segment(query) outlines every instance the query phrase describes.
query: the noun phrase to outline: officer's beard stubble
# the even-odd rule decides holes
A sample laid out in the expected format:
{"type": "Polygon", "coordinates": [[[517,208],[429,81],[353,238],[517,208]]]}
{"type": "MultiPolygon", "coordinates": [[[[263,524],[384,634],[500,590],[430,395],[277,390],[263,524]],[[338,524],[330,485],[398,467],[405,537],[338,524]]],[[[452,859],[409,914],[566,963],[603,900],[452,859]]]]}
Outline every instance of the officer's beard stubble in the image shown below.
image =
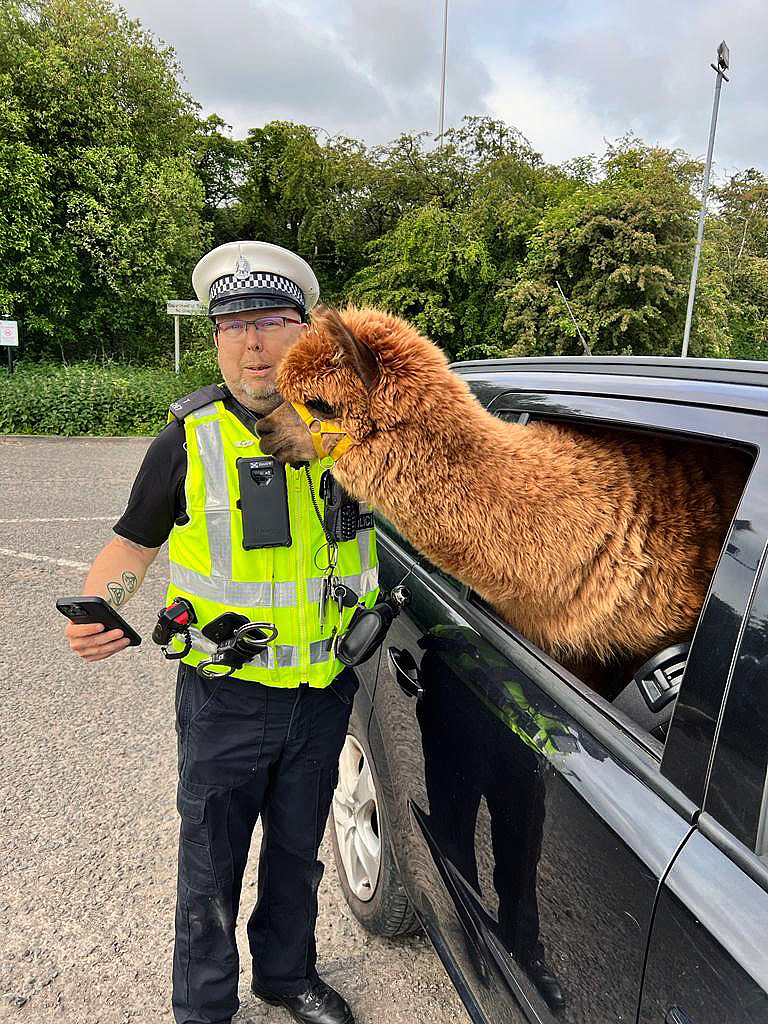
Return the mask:
{"type": "Polygon", "coordinates": [[[246,382],[241,378],[235,381],[225,376],[226,384],[233,395],[244,405],[255,412],[260,416],[264,416],[276,409],[283,401],[273,382],[255,386],[246,382]]]}

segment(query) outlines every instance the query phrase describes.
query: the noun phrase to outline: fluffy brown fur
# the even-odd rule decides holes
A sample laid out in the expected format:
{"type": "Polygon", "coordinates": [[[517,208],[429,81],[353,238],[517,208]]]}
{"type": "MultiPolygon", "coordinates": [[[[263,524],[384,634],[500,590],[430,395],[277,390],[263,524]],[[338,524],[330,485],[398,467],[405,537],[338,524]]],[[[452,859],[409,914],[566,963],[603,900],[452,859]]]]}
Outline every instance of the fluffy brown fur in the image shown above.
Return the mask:
{"type": "MultiPolygon", "coordinates": [[[[330,405],[356,445],[334,466],[333,474],[353,495],[380,510],[433,563],[471,586],[510,624],[575,671],[615,661],[638,663],[663,647],[691,636],[731,516],[744,484],[746,467],[705,446],[536,422],[526,426],[505,423],[483,409],[437,347],[402,320],[373,309],[349,308],[340,315],[327,309],[315,317],[311,330],[287,353],[277,385],[283,397],[310,405],[317,400],[330,405]]],[[[259,423],[263,449],[288,462],[315,457],[309,435],[293,408],[286,403],[259,423]]],[[[328,451],[337,438],[324,442],[328,451]]]]}

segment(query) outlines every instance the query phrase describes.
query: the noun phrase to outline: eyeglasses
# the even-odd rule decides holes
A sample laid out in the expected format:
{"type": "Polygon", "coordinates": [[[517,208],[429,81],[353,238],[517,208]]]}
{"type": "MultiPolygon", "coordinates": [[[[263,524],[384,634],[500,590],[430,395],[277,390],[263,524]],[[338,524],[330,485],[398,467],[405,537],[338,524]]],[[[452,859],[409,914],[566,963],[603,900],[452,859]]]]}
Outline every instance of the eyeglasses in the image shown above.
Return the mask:
{"type": "Polygon", "coordinates": [[[252,320],[233,320],[223,324],[214,324],[214,335],[223,337],[226,341],[241,341],[245,339],[249,327],[258,332],[270,334],[283,329],[289,324],[301,324],[302,321],[283,316],[271,316],[252,320]]]}

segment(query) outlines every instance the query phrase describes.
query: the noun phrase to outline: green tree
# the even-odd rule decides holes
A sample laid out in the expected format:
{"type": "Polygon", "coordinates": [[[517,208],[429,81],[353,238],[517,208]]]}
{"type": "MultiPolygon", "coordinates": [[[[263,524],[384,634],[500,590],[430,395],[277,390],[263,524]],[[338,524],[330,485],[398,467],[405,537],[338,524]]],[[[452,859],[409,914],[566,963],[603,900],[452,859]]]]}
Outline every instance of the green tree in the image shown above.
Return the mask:
{"type": "Polygon", "coordinates": [[[350,283],[350,296],[357,302],[382,306],[405,317],[444,348],[451,358],[462,359],[498,355],[499,351],[492,342],[498,335],[501,309],[494,301],[496,271],[481,235],[469,215],[429,206],[405,214],[394,229],[370,245],[370,263],[350,283]]]}
{"type": "Polygon", "coordinates": [[[0,0],[0,120],[4,130],[0,153],[0,292],[7,311],[23,322],[27,352],[37,355],[57,353],[69,360],[98,352],[123,356],[152,355],[151,339],[160,325],[164,299],[182,287],[186,294],[189,269],[205,244],[199,218],[204,192],[188,155],[197,124],[195,105],[177,86],[178,67],[170,50],[159,47],[141,26],[105,0],[0,0]]]}
{"type": "Polygon", "coordinates": [[[768,179],[758,170],[752,168],[731,177],[729,181],[715,192],[718,213],[707,226],[706,238],[725,275],[729,308],[729,325],[733,337],[732,355],[739,358],[768,359],[768,179]]]}
{"type": "Polygon", "coordinates": [[[521,133],[491,118],[465,118],[460,128],[446,132],[437,148],[426,150],[428,135],[402,135],[392,147],[377,150],[380,188],[396,218],[394,226],[367,246],[368,263],[349,283],[352,298],[382,305],[408,318],[442,345],[453,358],[476,358],[499,355],[505,342],[502,335],[504,307],[496,295],[498,279],[513,271],[526,252],[526,237],[540,218],[548,197],[549,173],[521,133]]]}
{"type": "Polygon", "coordinates": [[[247,146],[245,142],[233,139],[222,130],[230,127],[217,115],[213,114],[199,124],[192,143],[192,157],[195,170],[202,184],[205,196],[202,219],[209,226],[211,245],[218,245],[241,238],[242,210],[240,204],[240,191],[245,181],[248,164],[247,146]]]}
{"type": "MultiPolygon", "coordinates": [[[[556,285],[561,285],[594,351],[605,354],[679,354],[684,325],[697,203],[692,187],[701,168],[683,153],[648,147],[631,137],[610,148],[601,162],[602,177],[594,182],[582,166],[572,188],[546,211],[530,237],[527,256],[516,277],[503,282],[498,294],[506,306],[505,328],[511,354],[576,354],[583,351],[576,331],[556,285]]],[[[730,341],[723,277],[708,251],[704,256],[697,298],[697,316],[691,344],[691,355],[728,355],[730,341]]]]}

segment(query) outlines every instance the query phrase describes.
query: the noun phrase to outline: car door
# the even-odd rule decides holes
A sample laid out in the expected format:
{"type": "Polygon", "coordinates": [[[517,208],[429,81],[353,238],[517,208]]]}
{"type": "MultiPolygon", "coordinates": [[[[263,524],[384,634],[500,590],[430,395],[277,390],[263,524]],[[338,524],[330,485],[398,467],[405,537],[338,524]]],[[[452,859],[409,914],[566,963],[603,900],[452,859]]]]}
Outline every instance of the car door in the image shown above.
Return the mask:
{"type": "MultiPolygon", "coordinates": [[[[693,833],[680,852],[665,879],[654,918],[640,1017],[641,1024],[721,1024],[729,1019],[744,1024],[765,1024],[768,1020],[768,571],[763,553],[763,568],[747,619],[725,702],[718,716],[717,740],[707,773],[704,809],[693,833]]],[[[768,492],[763,495],[763,507],[768,509],[768,492]]],[[[753,533],[761,524],[751,523],[753,533]]]]}
{"type": "MultiPolygon", "coordinates": [[[[465,588],[416,557],[403,540],[382,523],[380,580],[385,589],[405,581],[413,600],[391,629],[380,665],[370,735],[374,758],[384,766],[396,860],[416,907],[476,1021],[629,1021],[637,1018],[647,944],[657,893],[670,865],[693,831],[700,805],[660,772],[662,746],[500,620],[465,588]]],[[[530,405],[533,410],[613,422],[646,423],[662,430],[681,429],[674,410],[614,398],[561,396],[553,402],[540,393],[530,405]]],[[[729,573],[728,553],[721,577],[730,581],[729,605],[737,619],[745,611],[752,581],[729,573]]],[[[685,418],[687,429],[704,434],[712,428],[709,416],[688,408],[685,418]]],[[[509,413],[526,413],[526,396],[517,394],[506,403],[509,413]]],[[[721,635],[722,657],[735,649],[739,631],[721,635]]],[[[719,424],[725,430],[734,425],[726,413],[719,424]]]]}

